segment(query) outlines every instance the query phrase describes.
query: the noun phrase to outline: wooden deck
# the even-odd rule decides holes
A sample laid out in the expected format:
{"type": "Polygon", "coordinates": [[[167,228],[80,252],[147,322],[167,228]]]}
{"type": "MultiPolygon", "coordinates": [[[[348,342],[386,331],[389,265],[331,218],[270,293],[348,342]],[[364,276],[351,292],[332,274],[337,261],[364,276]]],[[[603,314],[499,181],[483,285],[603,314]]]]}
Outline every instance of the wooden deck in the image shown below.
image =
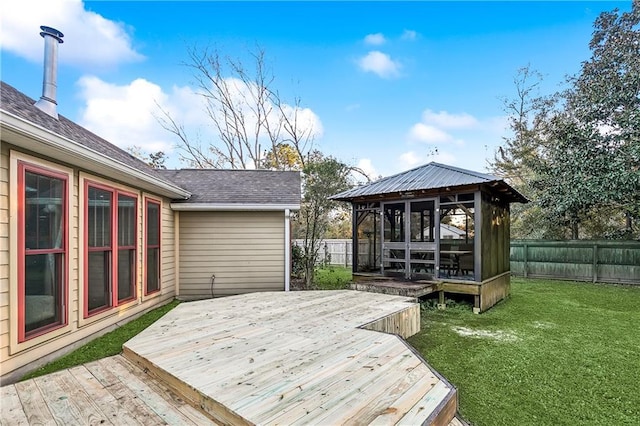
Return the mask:
{"type": "Polygon", "coordinates": [[[424,360],[398,336],[370,330],[392,332],[406,337],[419,331],[419,306],[409,298],[345,290],[325,292],[258,293],[182,304],[146,330],[125,344],[123,355],[220,423],[245,424],[450,424],[458,407],[456,390],[428,366],[424,360]]]}
{"type": "Polygon", "coordinates": [[[408,298],[352,291],[322,292],[262,293],[182,304],[124,346],[124,356],[114,356],[59,372],[0,388],[0,425],[56,424],[159,425],[273,424],[408,424],[465,425],[454,417],[457,407],[457,391],[426,364],[419,355],[393,332],[406,337],[417,332],[420,324],[419,307],[408,298]]]}
{"type": "Polygon", "coordinates": [[[153,379],[121,356],[114,356],[73,368],[0,388],[0,424],[5,425],[131,425],[205,425],[215,424],[212,420],[180,398],[164,385],[153,379]]]}

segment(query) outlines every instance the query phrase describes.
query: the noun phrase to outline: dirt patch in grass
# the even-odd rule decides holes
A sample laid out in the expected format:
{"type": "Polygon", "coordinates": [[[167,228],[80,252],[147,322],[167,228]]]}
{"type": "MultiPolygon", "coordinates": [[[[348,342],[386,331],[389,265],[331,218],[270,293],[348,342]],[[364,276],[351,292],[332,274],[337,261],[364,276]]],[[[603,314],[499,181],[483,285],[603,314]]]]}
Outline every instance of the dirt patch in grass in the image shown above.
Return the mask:
{"type": "Polygon", "coordinates": [[[472,329],[465,327],[455,326],[451,329],[461,336],[466,337],[497,340],[495,341],[514,342],[521,339],[515,334],[511,332],[500,330],[493,330],[472,329]]]}

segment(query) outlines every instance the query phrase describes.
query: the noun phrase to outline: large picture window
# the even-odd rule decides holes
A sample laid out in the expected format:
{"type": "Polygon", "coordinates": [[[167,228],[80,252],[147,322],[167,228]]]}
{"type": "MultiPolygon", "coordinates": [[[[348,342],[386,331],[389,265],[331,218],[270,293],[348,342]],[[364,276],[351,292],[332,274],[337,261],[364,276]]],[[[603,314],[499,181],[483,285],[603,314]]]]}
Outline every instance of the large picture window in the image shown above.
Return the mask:
{"type": "Polygon", "coordinates": [[[67,222],[68,176],[34,166],[18,162],[18,236],[19,252],[18,259],[19,289],[18,293],[19,317],[18,341],[20,342],[67,324],[67,319],[65,302],[67,290],[67,222]]]}
{"type": "Polygon", "coordinates": [[[146,287],[145,294],[149,294],[160,290],[160,203],[147,199],[146,202],[146,223],[145,242],[146,264],[146,287]]]}
{"type": "Polygon", "coordinates": [[[135,298],[136,256],[136,236],[137,198],[108,187],[86,183],[86,266],[85,317],[101,312],[121,303],[135,298]]]}

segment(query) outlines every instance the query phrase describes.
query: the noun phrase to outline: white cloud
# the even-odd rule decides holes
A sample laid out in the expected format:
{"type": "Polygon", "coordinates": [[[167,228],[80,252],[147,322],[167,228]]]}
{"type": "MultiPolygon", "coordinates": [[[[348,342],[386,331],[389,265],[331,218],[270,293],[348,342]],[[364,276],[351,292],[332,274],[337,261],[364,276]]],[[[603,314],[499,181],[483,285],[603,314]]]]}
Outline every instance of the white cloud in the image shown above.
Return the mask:
{"type": "MultiPolygon", "coordinates": [[[[315,138],[319,138],[323,136],[324,130],[322,123],[318,115],[317,115],[310,109],[290,106],[285,104],[283,107],[283,111],[292,123],[295,119],[295,121],[301,130],[302,134],[309,134],[315,138]]],[[[274,113],[271,119],[275,122],[279,121],[279,118],[274,113]]]]}
{"type": "MultiPolygon", "coordinates": [[[[122,148],[137,146],[148,152],[162,151],[170,152],[177,140],[157,122],[156,116],[161,115],[159,107],[169,113],[176,123],[183,125],[191,137],[197,134],[198,139],[205,143],[217,141],[218,137],[212,125],[211,119],[208,115],[205,99],[197,94],[188,87],[173,87],[168,93],[152,82],[139,78],[126,85],[111,84],[93,76],[85,76],[79,80],[80,94],[85,104],[79,123],[109,141],[122,148]]],[[[300,130],[317,138],[323,135],[323,126],[321,120],[311,109],[291,106],[285,104],[282,109],[290,118],[297,113],[297,122],[300,130]]],[[[240,80],[228,79],[229,85],[234,84],[237,91],[235,97],[239,103],[251,88],[236,83],[240,80]]],[[[250,132],[256,121],[247,108],[245,111],[246,125],[250,132]]],[[[273,108],[273,115],[269,118],[274,123],[280,121],[273,108]]]]}
{"type": "Polygon", "coordinates": [[[371,51],[366,55],[358,60],[358,64],[361,69],[366,72],[372,72],[383,78],[398,77],[401,64],[397,61],[392,60],[390,56],[379,51],[371,51]]]}
{"type": "Polygon", "coordinates": [[[441,111],[437,113],[429,109],[428,109],[423,112],[422,117],[423,122],[442,128],[450,129],[461,128],[470,128],[475,126],[478,124],[478,120],[474,117],[466,113],[452,114],[445,111],[441,111]]]}
{"type": "Polygon", "coordinates": [[[39,62],[43,60],[43,42],[40,36],[40,24],[56,28],[64,34],[64,43],[59,50],[59,62],[80,66],[98,67],[116,65],[120,63],[143,60],[143,56],[133,49],[130,34],[131,30],[122,23],[109,20],[96,13],[86,10],[81,0],[49,0],[36,2],[30,1],[5,1],[0,19],[1,48],[31,61],[39,62]]]}
{"type": "Polygon", "coordinates": [[[364,39],[364,43],[370,45],[374,45],[376,46],[384,44],[387,41],[382,33],[375,33],[373,34],[368,34],[364,39]]]}
{"type": "Polygon", "coordinates": [[[377,179],[380,175],[380,174],[373,165],[371,160],[368,158],[364,158],[359,160],[356,167],[357,167],[363,171],[369,178],[373,180],[377,179]]]}
{"type": "Polygon", "coordinates": [[[410,169],[422,163],[423,160],[413,151],[409,151],[404,153],[400,155],[399,159],[402,165],[402,170],[410,169]]]}
{"type": "Polygon", "coordinates": [[[160,127],[153,114],[157,109],[156,102],[163,107],[170,105],[169,96],[163,92],[159,86],[143,79],[137,79],[127,85],[121,86],[105,82],[96,77],[87,76],[80,79],[78,83],[81,89],[81,95],[86,105],[81,115],[80,124],[114,144],[122,148],[127,148],[133,146],[139,146],[146,151],[153,152],[160,150],[171,151],[171,139],[170,134],[160,127]]]}
{"type": "Polygon", "coordinates": [[[416,31],[410,30],[405,29],[401,37],[402,40],[412,41],[416,39],[418,34],[416,31]]]}
{"type": "Polygon", "coordinates": [[[456,157],[448,152],[436,151],[422,155],[419,154],[414,151],[408,151],[399,156],[400,169],[402,171],[414,168],[432,161],[451,165],[456,162],[456,157]]]}
{"type": "Polygon", "coordinates": [[[432,125],[423,123],[417,123],[410,128],[408,137],[411,142],[421,142],[433,144],[448,142],[454,139],[446,132],[432,125]]]}
{"type": "MultiPolygon", "coordinates": [[[[225,78],[224,86],[228,88],[234,105],[242,109],[245,120],[245,125],[251,135],[257,124],[258,120],[255,114],[253,105],[253,100],[258,99],[263,96],[262,91],[256,84],[251,83],[247,84],[237,78],[225,78]]],[[[319,118],[311,109],[282,104],[282,112],[291,122],[295,122],[301,135],[310,135],[317,138],[321,137],[324,131],[323,126],[319,118]]],[[[265,110],[270,112],[268,119],[273,129],[280,125],[281,117],[279,110],[275,105],[266,105],[265,110]]],[[[220,107],[216,103],[211,97],[207,97],[210,109],[215,112],[220,111],[220,107]]]]}

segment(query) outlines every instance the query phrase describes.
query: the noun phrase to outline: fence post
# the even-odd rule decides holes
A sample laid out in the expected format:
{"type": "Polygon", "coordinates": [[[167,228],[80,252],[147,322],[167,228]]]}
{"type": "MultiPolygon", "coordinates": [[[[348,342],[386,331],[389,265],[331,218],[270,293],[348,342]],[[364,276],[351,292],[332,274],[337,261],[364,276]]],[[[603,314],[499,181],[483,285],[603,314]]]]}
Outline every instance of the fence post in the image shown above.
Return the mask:
{"type": "Polygon", "coordinates": [[[344,252],[345,253],[344,258],[345,260],[344,265],[346,269],[348,266],[348,252],[349,254],[348,245],[348,241],[345,241],[344,252]]]}
{"type": "Polygon", "coordinates": [[[325,240],[323,247],[324,254],[323,255],[322,263],[323,267],[326,267],[327,265],[327,251],[328,249],[326,241],[325,240]]]}
{"type": "Polygon", "coordinates": [[[598,255],[598,245],[594,243],[593,248],[593,263],[592,268],[593,282],[594,284],[597,280],[597,275],[598,255]]]}
{"type": "Polygon", "coordinates": [[[528,248],[527,243],[524,243],[523,246],[524,255],[523,256],[523,263],[524,261],[523,272],[524,278],[527,278],[528,274],[528,261],[527,256],[528,248]]]}

